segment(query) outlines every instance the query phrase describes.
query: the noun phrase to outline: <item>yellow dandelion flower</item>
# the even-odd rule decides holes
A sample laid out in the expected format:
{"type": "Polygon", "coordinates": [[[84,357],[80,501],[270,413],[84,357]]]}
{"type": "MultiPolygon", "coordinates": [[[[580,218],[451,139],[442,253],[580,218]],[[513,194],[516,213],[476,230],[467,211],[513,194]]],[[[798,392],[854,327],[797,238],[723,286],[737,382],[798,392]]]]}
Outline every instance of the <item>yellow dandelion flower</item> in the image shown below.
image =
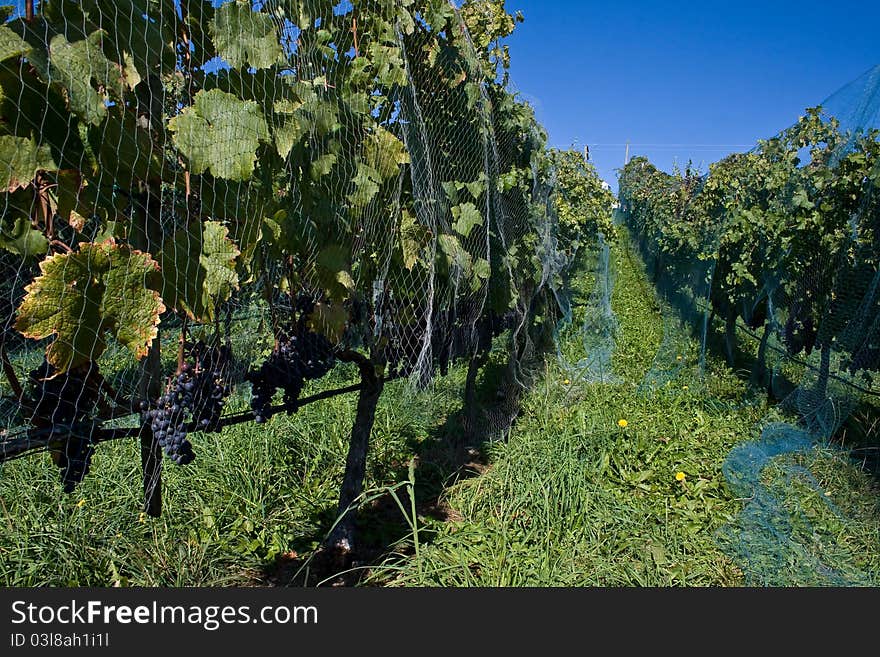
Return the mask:
{"type": "Polygon", "coordinates": [[[682,482],[686,479],[686,475],[685,473],[680,471],[676,473],[675,477],[676,481],[681,482],[682,482]]]}
{"type": "Polygon", "coordinates": [[[566,386],[571,384],[571,381],[569,379],[565,379],[563,382],[566,386]]]}
{"type": "Polygon", "coordinates": [[[684,385],[682,389],[686,391],[689,390],[689,386],[688,385],[684,385]]]}
{"type": "Polygon", "coordinates": [[[677,361],[682,361],[683,359],[683,357],[679,355],[678,357],[677,355],[677,361]]]}
{"type": "Polygon", "coordinates": [[[76,505],[77,508],[81,508],[85,505],[86,501],[85,497],[79,500],[79,501],[76,505]]]}
{"type": "Polygon", "coordinates": [[[624,419],[620,419],[618,422],[618,426],[622,428],[626,428],[628,425],[628,421],[624,419]]]}
{"type": "Polygon", "coordinates": [[[140,512],[139,517],[139,522],[141,523],[145,523],[146,521],[146,513],[144,512],[140,512]]]}

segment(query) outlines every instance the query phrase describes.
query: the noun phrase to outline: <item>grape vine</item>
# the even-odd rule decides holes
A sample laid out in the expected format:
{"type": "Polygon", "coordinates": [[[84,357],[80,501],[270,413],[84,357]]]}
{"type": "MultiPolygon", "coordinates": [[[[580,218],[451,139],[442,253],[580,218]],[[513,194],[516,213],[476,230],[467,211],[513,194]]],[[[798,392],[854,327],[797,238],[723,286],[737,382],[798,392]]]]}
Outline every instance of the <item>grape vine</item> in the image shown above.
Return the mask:
{"type": "MultiPolygon", "coordinates": [[[[445,0],[321,3],[184,0],[177,11],[164,0],[121,1],[44,0],[33,15],[17,16],[0,26],[0,189],[6,209],[0,221],[1,264],[18,272],[14,326],[19,340],[42,347],[53,376],[40,378],[38,395],[49,399],[55,380],[77,382],[78,372],[96,372],[112,345],[139,361],[138,381],[125,393],[144,404],[114,400],[140,414],[145,489],[154,490],[162,454],[182,465],[195,459],[190,431],[216,431],[234,383],[228,373],[233,354],[215,342],[185,344],[185,357],[170,380],[163,376],[162,341],[188,323],[216,325],[219,310],[237,302],[265,306],[273,316],[273,352],[248,375],[257,423],[270,421],[272,400],[280,389],[288,406],[299,400],[305,383],[324,377],[340,359],[358,365],[361,393],[352,431],[352,464],[360,464],[386,377],[405,373],[422,386],[457,358],[481,359],[505,333],[513,371],[546,322],[536,315],[550,312],[573,239],[586,240],[607,217],[598,212],[578,224],[576,192],[555,196],[554,158],[532,108],[506,88],[509,54],[504,43],[523,17],[508,13],[504,0],[468,0],[459,8],[445,0]],[[577,230],[558,230],[560,212],[577,230]],[[287,320],[278,302],[286,297],[292,309],[287,320]]],[[[66,402],[58,410],[34,409],[26,423],[32,427],[86,419],[100,425],[113,414],[80,417],[66,402]]],[[[74,481],[86,473],[92,449],[87,442],[66,452],[65,470],[74,481]]],[[[347,511],[364,482],[357,468],[346,472],[339,508],[347,511]]],[[[571,173],[595,181],[595,173],[576,166],[571,173]]],[[[156,500],[144,506],[156,516],[156,500]]]]}
{"type": "Polygon", "coordinates": [[[257,424],[265,424],[272,416],[271,408],[273,397],[280,388],[284,393],[283,402],[286,406],[294,404],[300,396],[306,382],[323,378],[335,366],[334,347],[326,337],[313,331],[307,324],[315,308],[315,303],[305,296],[300,296],[294,310],[300,316],[287,327],[280,329],[276,338],[276,345],[268,359],[256,370],[248,374],[247,378],[252,384],[252,406],[257,424]]]}

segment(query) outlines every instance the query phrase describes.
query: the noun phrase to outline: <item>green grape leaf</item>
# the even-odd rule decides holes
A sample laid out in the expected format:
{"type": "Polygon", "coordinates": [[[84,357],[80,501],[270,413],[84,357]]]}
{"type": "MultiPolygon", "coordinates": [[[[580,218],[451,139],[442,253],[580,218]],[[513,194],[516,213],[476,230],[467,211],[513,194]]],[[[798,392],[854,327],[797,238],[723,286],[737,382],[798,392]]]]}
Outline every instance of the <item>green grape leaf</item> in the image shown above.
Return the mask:
{"type": "MultiPolygon", "coordinates": [[[[163,74],[173,70],[176,62],[174,47],[176,39],[174,24],[177,18],[172,0],[132,0],[122,3],[117,0],[98,0],[99,10],[105,25],[113,25],[114,46],[121,55],[120,61],[126,62],[126,78],[132,88],[141,80],[153,73],[163,74]]],[[[193,5],[202,3],[189,3],[193,5]]]]}
{"type": "Polygon", "coordinates": [[[290,119],[277,126],[274,130],[275,143],[278,154],[282,159],[286,159],[295,145],[297,145],[306,132],[296,119],[290,119]]]}
{"type": "Polygon", "coordinates": [[[378,172],[370,166],[360,163],[357,169],[357,174],[352,181],[355,187],[355,191],[348,195],[348,199],[355,207],[362,208],[368,205],[379,192],[380,188],[379,183],[381,180],[378,172]]]}
{"type": "Polygon", "coordinates": [[[482,215],[473,203],[468,202],[452,208],[452,213],[455,220],[455,230],[465,238],[469,237],[474,227],[483,225],[483,219],[482,215]]]}
{"type": "Polygon", "coordinates": [[[315,267],[319,283],[327,292],[331,299],[343,301],[349,295],[349,288],[354,281],[351,277],[349,260],[350,256],[348,249],[338,245],[332,244],[321,250],[316,259],[315,267]]]}
{"type": "Polygon", "coordinates": [[[282,58],[283,51],[277,35],[275,22],[269,15],[253,10],[249,1],[238,0],[218,8],[209,28],[219,55],[233,68],[248,66],[257,69],[270,68],[282,58]]]}
{"type": "Polygon", "coordinates": [[[460,201],[460,196],[458,187],[455,182],[450,181],[448,182],[443,182],[441,185],[444,190],[448,200],[452,204],[457,206],[460,201]]]}
{"type": "Polygon", "coordinates": [[[49,245],[48,240],[42,232],[32,228],[30,220],[24,216],[19,216],[15,220],[11,231],[0,231],[0,248],[27,259],[46,253],[49,245]]]}
{"type": "Polygon", "coordinates": [[[41,170],[52,171],[58,170],[54,161],[49,147],[44,145],[38,145],[31,139],[5,135],[0,137],[0,189],[9,192],[28,185],[34,180],[37,171],[41,170]]]}
{"type": "Polygon", "coordinates": [[[228,299],[240,285],[236,265],[240,252],[236,245],[229,238],[229,230],[218,221],[194,222],[190,227],[179,230],[166,241],[158,258],[163,276],[162,297],[170,307],[185,313],[193,320],[209,322],[214,320],[216,304],[228,299]]]}
{"type": "Polygon", "coordinates": [[[260,142],[268,142],[270,138],[268,126],[258,104],[252,101],[243,101],[231,94],[215,89],[210,91],[199,91],[196,95],[194,105],[185,109],[181,114],[171,119],[168,125],[173,134],[173,143],[188,160],[193,173],[200,174],[210,170],[215,177],[233,180],[246,180],[254,173],[257,152],[260,142]]]}
{"type": "Polygon", "coordinates": [[[55,335],[46,352],[46,359],[62,373],[98,358],[106,348],[106,335],[110,335],[127,348],[139,359],[146,355],[153,340],[157,334],[160,317],[165,308],[158,292],[148,287],[147,282],[157,271],[158,265],[150,255],[111,241],[81,244],[79,251],[49,256],[40,263],[41,275],[26,287],[26,295],[19,307],[15,328],[26,337],[39,340],[55,335]]]}
{"type": "Polygon", "coordinates": [[[369,46],[369,58],[372,62],[379,83],[386,87],[401,86],[406,86],[408,82],[407,73],[401,55],[401,49],[396,46],[390,46],[377,42],[372,42],[369,46]]]}
{"type": "Polygon", "coordinates": [[[277,122],[273,129],[277,153],[282,159],[286,159],[294,147],[308,131],[296,114],[302,103],[286,100],[274,102],[274,110],[277,122]]]}
{"type": "Polygon", "coordinates": [[[470,193],[474,199],[474,200],[478,200],[485,191],[486,190],[486,186],[485,182],[481,181],[474,181],[476,182],[466,183],[465,187],[470,193]]]}
{"type": "Polygon", "coordinates": [[[377,127],[375,132],[369,135],[364,144],[364,161],[377,172],[381,179],[386,180],[398,175],[401,166],[409,163],[410,159],[404,143],[393,134],[381,127],[377,127]]]}
{"type": "Polygon", "coordinates": [[[0,25],[0,61],[14,57],[27,55],[31,49],[28,43],[22,39],[12,30],[4,25],[0,25]]]}
{"type": "Polygon", "coordinates": [[[83,40],[70,42],[60,33],[50,40],[48,63],[38,58],[32,58],[32,62],[41,72],[45,79],[62,88],[66,97],[70,110],[78,115],[87,123],[98,127],[107,113],[111,90],[117,98],[122,95],[122,73],[119,67],[107,59],[102,50],[102,41],[106,33],[102,30],[97,30],[83,40]],[[104,91],[99,92],[96,87],[104,91]]]}
{"type": "Polygon", "coordinates": [[[792,200],[795,208],[809,210],[815,208],[815,204],[810,199],[807,191],[803,189],[799,189],[794,193],[792,200]]]}
{"type": "Polygon", "coordinates": [[[157,149],[148,130],[138,123],[137,118],[130,113],[119,116],[115,114],[109,115],[99,131],[92,131],[92,146],[98,157],[103,177],[114,180],[114,184],[126,189],[131,189],[137,186],[137,182],[155,180],[161,177],[161,163],[157,157],[157,149]]]}
{"type": "Polygon", "coordinates": [[[473,264],[471,274],[472,274],[470,282],[472,291],[477,292],[481,287],[483,282],[489,279],[491,275],[491,268],[490,263],[486,260],[478,257],[473,264]]]}
{"type": "Polygon", "coordinates": [[[329,153],[321,156],[316,159],[311,163],[310,172],[312,180],[317,181],[324,176],[328,175],[332,170],[338,158],[336,154],[329,153]]]}
{"type": "Polygon", "coordinates": [[[447,266],[451,269],[457,269],[466,273],[470,272],[472,264],[472,259],[470,255],[455,236],[451,235],[439,235],[438,242],[441,251],[445,258],[447,266]]]}

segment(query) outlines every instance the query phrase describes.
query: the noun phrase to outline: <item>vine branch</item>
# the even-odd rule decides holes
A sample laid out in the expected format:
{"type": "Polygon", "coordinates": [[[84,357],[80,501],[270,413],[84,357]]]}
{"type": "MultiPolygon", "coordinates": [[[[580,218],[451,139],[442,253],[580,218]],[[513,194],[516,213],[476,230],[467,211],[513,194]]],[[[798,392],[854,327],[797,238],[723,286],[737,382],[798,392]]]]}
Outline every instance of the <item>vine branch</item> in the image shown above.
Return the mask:
{"type": "MultiPolygon", "coordinates": [[[[15,460],[30,454],[43,451],[47,448],[63,446],[69,435],[74,434],[89,437],[93,444],[138,437],[141,431],[141,427],[130,427],[114,429],[106,429],[101,426],[101,421],[85,425],[60,425],[46,429],[37,429],[28,431],[25,437],[4,440],[0,439],[0,463],[15,460]]],[[[270,409],[272,414],[293,413],[308,405],[346,394],[359,392],[364,388],[363,384],[356,384],[343,388],[328,390],[290,403],[274,406],[270,409]]],[[[255,421],[255,416],[251,410],[222,418],[217,426],[217,430],[255,421]]],[[[195,423],[190,423],[187,428],[188,433],[195,433],[201,430],[195,423]]],[[[390,382],[403,378],[403,373],[388,377],[385,381],[390,382]]]]}

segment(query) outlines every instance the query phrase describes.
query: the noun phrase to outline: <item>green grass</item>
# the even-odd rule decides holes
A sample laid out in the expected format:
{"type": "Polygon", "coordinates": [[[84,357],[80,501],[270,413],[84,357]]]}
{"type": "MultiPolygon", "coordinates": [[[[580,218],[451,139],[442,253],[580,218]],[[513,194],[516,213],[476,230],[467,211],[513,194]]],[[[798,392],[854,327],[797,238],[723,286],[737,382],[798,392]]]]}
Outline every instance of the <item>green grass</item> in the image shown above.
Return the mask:
{"type": "MultiPolygon", "coordinates": [[[[698,346],[682,329],[670,336],[677,323],[664,316],[622,234],[614,252],[617,277],[612,303],[620,323],[614,366],[621,385],[566,384],[569,375],[556,365],[549,365],[542,384],[526,397],[524,411],[507,444],[495,444],[491,451],[492,468],[481,478],[464,482],[447,492],[457,522],[424,524],[418,558],[404,546],[373,574],[374,582],[400,586],[733,586],[745,583],[744,572],[719,546],[718,531],[736,521],[743,505],[730,493],[720,468],[735,444],[759,437],[762,423],[779,418],[775,410],[754,399],[744,383],[716,358],[710,358],[705,378],[698,373],[698,346]],[[675,375],[656,389],[639,388],[647,370],[664,366],[675,375]],[[684,481],[675,480],[678,472],[686,473],[684,481]],[[654,362],[664,355],[673,362],[654,362]]],[[[838,453],[824,451],[808,457],[811,464],[837,480],[837,495],[846,500],[849,520],[824,531],[824,545],[831,546],[826,563],[835,568],[875,569],[880,546],[877,492],[866,476],[838,453]]],[[[808,490],[788,490],[791,504],[812,506],[808,490]]],[[[562,352],[572,354],[571,343],[562,352]]]]}
{"type": "MultiPolygon", "coordinates": [[[[758,438],[766,422],[786,420],[711,353],[704,377],[699,369],[699,346],[668,310],[661,308],[622,232],[611,254],[615,280],[612,304],[620,324],[612,363],[618,384],[594,384],[581,380],[551,356],[533,388],[523,396],[522,409],[506,442],[463,438],[459,416],[465,373],[459,366],[423,393],[408,392],[404,382],[390,384],[380,404],[369,457],[367,486],[374,501],[364,506],[363,537],[377,551],[366,584],[397,586],[632,586],[736,586],[748,581],[737,563],[720,547],[719,532],[737,520],[744,504],[729,491],[721,467],[734,445],[758,438]],[[648,372],[654,373],[654,386],[642,385],[648,372]]],[[[72,497],[64,495],[49,456],[29,457],[0,466],[0,585],[152,586],[266,585],[280,562],[311,555],[332,524],[356,399],[352,394],[310,406],[293,416],[279,416],[263,427],[244,425],[193,440],[199,459],[190,467],[165,466],[163,518],[156,520],[141,515],[139,452],[133,440],[100,446],[90,475],[72,497]]],[[[851,574],[880,573],[880,495],[874,482],[841,451],[828,448],[807,455],[782,457],[763,472],[763,480],[795,518],[793,539],[831,568],[851,574]],[[810,470],[823,492],[806,485],[785,485],[785,467],[794,464],[810,470]]],[[[575,323],[561,333],[560,351],[567,363],[586,357],[581,327],[587,308],[575,308],[575,323]]],[[[497,403],[496,384],[506,375],[500,351],[480,377],[480,403],[497,403]]],[[[595,262],[587,256],[573,282],[578,301],[585,301],[595,286],[595,262]]],[[[356,372],[343,367],[305,394],[352,383],[356,372]]],[[[130,362],[107,355],[108,365],[118,362],[119,378],[130,376],[130,362]]],[[[253,358],[268,345],[250,341],[239,346],[253,358]]],[[[166,366],[173,367],[173,340],[168,338],[166,366]]],[[[232,410],[247,407],[246,399],[234,397],[232,410]]]]}
{"type": "MultiPolygon", "coordinates": [[[[40,455],[8,463],[0,468],[0,583],[7,586],[42,585],[108,586],[119,584],[146,586],[211,586],[261,584],[279,555],[293,551],[306,554],[315,549],[336,517],[336,504],[356,397],[350,394],[304,408],[294,416],[277,416],[263,427],[242,424],[215,435],[197,435],[193,441],[198,457],[194,465],[180,468],[167,461],[164,470],[164,514],[158,521],[141,515],[141,484],[138,447],[132,440],[98,447],[90,474],[71,497],[62,493],[57,473],[48,456],[40,455]]],[[[464,374],[457,370],[427,393],[410,395],[402,382],[390,384],[379,408],[368,468],[367,486],[379,488],[397,483],[401,466],[459,403],[464,374]]],[[[331,388],[353,381],[352,368],[342,368],[322,384],[331,388]]],[[[246,401],[237,397],[232,406],[244,407],[246,401]]]]}

